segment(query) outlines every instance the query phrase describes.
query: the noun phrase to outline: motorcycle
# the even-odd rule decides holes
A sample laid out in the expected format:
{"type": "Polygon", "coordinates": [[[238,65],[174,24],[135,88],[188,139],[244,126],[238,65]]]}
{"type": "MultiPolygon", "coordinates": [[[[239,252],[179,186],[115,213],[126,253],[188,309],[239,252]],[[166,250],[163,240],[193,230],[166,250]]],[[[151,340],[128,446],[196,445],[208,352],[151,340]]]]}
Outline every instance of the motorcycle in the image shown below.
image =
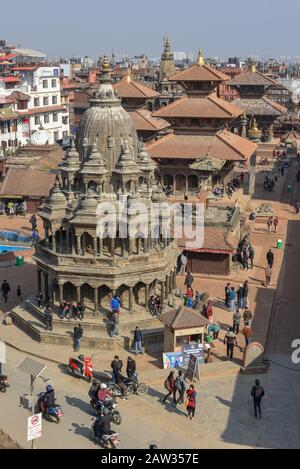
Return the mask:
{"type": "Polygon", "coordinates": [[[69,363],[67,367],[69,373],[75,375],[73,376],[78,376],[85,379],[86,381],[91,382],[91,381],[93,377],[93,368],[90,357],[82,357],[82,360],[75,358],[70,357],[69,359],[69,363]]]}
{"type": "MultiPolygon", "coordinates": [[[[148,392],[148,386],[144,383],[139,383],[138,380],[138,376],[135,372],[130,378],[124,378],[124,384],[126,385],[128,392],[128,394],[133,394],[133,393],[137,394],[141,396],[147,394],[148,392]]],[[[114,397],[122,397],[122,390],[116,383],[110,382],[108,385],[111,392],[114,397]]]]}
{"type": "Polygon", "coordinates": [[[91,437],[95,442],[100,444],[102,445],[104,449],[116,449],[120,442],[119,434],[111,430],[111,431],[104,434],[99,438],[100,437],[97,437],[95,432],[96,420],[95,421],[92,425],[91,430],[91,437]]]}
{"type": "Polygon", "coordinates": [[[58,404],[53,405],[55,406],[49,406],[49,407],[45,405],[45,394],[46,393],[42,392],[38,394],[38,396],[37,407],[38,411],[42,413],[43,417],[50,422],[54,422],[58,424],[63,418],[63,413],[60,405],[58,404]]]}
{"type": "Polygon", "coordinates": [[[117,409],[117,403],[114,399],[110,399],[103,402],[103,403],[97,400],[91,400],[90,403],[91,409],[95,414],[100,417],[103,406],[104,406],[109,409],[110,418],[111,422],[112,422],[117,425],[120,425],[122,420],[120,412],[117,409]]]}
{"type": "Polygon", "coordinates": [[[1,375],[0,378],[0,392],[5,393],[7,389],[9,386],[8,381],[8,377],[4,375],[1,375]]]}

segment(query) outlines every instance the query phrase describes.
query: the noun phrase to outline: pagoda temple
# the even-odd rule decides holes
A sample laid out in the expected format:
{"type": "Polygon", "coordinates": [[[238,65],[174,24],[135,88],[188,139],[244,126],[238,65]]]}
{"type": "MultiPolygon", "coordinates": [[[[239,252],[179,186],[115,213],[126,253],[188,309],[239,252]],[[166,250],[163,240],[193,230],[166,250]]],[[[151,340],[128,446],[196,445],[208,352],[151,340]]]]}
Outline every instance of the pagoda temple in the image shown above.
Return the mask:
{"type": "MultiPolygon", "coordinates": [[[[256,66],[252,65],[250,70],[246,70],[225,83],[228,87],[233,88],[238,91],[239,97],[231,102],[242,109],[247,119],[241,122],[235,121],[232,126],[241,128],[242,135],[253,126],[253,119],[255,119],[262,136],[265,141],[272,141],[273,137],[273,129],[275,120],[287,112],[287,109],[282,105],[270,99],[266,96],[266,92],[279,84],[277,82],[257,71],[256,66]]],[[[251,139],[251,132],[249,136],[251,139]]]]}
{"type": "Polygon", "coordinates": [[[165,38],[164,43],[164,49],[161,55],[161,59],[159,73],[158,85],[159,89],[159,107],[161,107],[171,103],[183,96],[183,91],[181,87],[175,82],[170,80],[170,77],[174,75],[175,71],[175,64],[174,57],[173,53],[171,49],[171,44],[169,38],[165,38]]]}
{"type": "Polygon", "coordinates": [[[119,220],[114,233],[99,231],[99,222],[104,215],[98,213],[104,203],[114,206],[118,221],[121,210],[123,223],[125,215],[127,230],[136,221],[134,216],[128,212],[132,202],[142,202],[147,216],[144,220],[151,220],[151,202],[164,201],[165,197],[160,185],[156,183],[154,175],[156,164],[150,159],[143,143],[138,140],[137,134],[130,117],[121,105],[121,100],[117,97],[111,82],[108,59],[104,57],[100,88],[94,93],[90,103],[90,108],[86,110],[81,121],[76,146],[68,150],[60,167],[60,175],[39,211],[44,227],[44,237],[36,246],[35,258],[38,272],[38,291],[45,291],[55,304],[61,304],[65,301],[84,301],[86,306],[96,314],[104,307],[108,306],[112,295],[116,294],[122,299],[122,307],[132,312],[139,307],[146,311],[149,295],[155,292],[160,295],[163,304],[176,285],[176,262],[178,254],[176,244],[171,237],[162,237],[160,224],[157,237],[152,235],[149,222],[145,222],[138,236],[121,237],[119,220]],[[127,208],[118,203],[127,199],[127,208]]]}
{"type": "Polygon", "coordinates": [[[128,68],[126,75],[118,82],[113,85],[113,87],[118,96],[121,100],[122,105],[129,114],[139,138],[143,138],[144,141],[148,141],[162,134],[170,125],[166,120],[157,117],[153,117],[152,113],[157,106],[159,93],[139,81],[133,79],[130,68],[128,68]]]}
{"type": "Polygon", "coordinates": [[[179,195],[184,193],[197,195],[200,189],[211,193],[217,187],[224,187],[231,176],[236,163],[246,164],[255,153],[257,148],[255,144],[227,130],[230,122],[235,119],[239,119],[243,113],[242,109],[219,98],[216,92],[218,85],[223,82],[229,80],[229,77],[205,64],[201,51],[200,50],[196,64],[171,76],[170,81],[180,84],[187,95],[156,111],[153,116],[164,118],[169,121],[172,126],[172,132],[153,143],[148,144],[148,150],[151,157],[158,162],[163,184],[173,188],[173,193],[179,195]]]}

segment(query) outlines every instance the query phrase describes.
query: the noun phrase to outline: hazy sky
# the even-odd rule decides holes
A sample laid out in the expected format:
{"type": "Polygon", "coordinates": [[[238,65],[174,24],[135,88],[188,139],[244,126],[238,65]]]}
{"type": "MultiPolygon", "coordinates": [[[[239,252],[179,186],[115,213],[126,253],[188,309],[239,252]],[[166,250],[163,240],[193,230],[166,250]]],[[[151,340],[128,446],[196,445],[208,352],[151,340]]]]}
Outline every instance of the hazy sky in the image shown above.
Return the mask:
{"type": "Polygon", "coordinates": [[[106,0],[16,0],[12,3],[3,0],[0,10],[0,34],[2,38],[25,47],[43,51],[52,57],[56,56],[87,55],[98,58],[103,52],[121,54],[126,53],[130,55],[144,53],[150,56],[159,56],[162,49],[162,37],[169,36],[172,42],[173,51],[195,51],[201,47],[205,56],[218,57],[257,55],[267,58],[278,56],[300,56],[299,26],[300,22],[300,0],[106,0]]]}

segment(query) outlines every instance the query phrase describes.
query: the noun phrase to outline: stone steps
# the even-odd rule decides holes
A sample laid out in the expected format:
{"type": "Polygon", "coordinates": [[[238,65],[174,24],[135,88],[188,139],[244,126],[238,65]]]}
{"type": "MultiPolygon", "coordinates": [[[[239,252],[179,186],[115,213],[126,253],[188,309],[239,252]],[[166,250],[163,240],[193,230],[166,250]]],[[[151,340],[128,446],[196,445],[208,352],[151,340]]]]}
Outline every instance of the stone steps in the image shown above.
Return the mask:
{"type": "MultiPolygon", "coordinates": [[[[103,318],[84,319],[81,323],[84,331],[81,343],[83,347],[110,350],[117,350],[121,348],[129,348],[132,341],[134,328],[138,325],[143,330],[151,333],[147,335],[146,343],[149,345],[149,351],[154,346],[155,350],[160,349],[163,341],[162,333],[163,329],[161,323],[155,318],[149,317],[144,313],[143,317],[133,313],[132,318],[125,318],[127,321],[120,324],[120,334],[117,338],[108,336],[111,330],[111,326],[108,321],[103,318]]],[[[25,332],[31,337],[39,342],[73,346],[73,336],[74,326],[80,322],[73,320],[65,320],[61,321],[55,315],[53,322],[53,331],[46,330],[46,323],[43,311],[29,301],[27,299],[24,303],[14,308],[10,314],[12,318],[14,325],[25,332]]]]}

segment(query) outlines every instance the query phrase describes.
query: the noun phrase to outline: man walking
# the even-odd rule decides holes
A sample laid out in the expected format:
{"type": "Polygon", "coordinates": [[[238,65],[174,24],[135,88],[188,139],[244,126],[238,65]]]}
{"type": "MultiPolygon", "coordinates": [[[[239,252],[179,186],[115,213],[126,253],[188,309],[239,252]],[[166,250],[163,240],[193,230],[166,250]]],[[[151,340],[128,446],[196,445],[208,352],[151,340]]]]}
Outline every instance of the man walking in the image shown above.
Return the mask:
{"type": "Polygon", "coordinates": [[[254,265],[254,259],[255,253],[254,249],[252,245],[250,245],[249,248],[249,254],[250,264],[250,268],[253,269],[254,265]]]}
{"type": "Polygon", "coordinates": [[[272,229],[273,222],[273,218],[271,217],[269,217],[267,221],[268,234],[269,233],[271,233],[272,229]]]}
{"type": "Polygon", "coordinates": [[[273,224],[274,226],[274,231],[276,234],[278,230],[279,220],[277,216],[274,218],[273,224]]]}
{"type": "Polygon", "coordinates": [[[190,272],[188,272],[185,279],[184,285],[185,285],[187,289],[192,288],[193,281],[193,277],[190,272]]]}
{"type": "Polygon", "coordinates": [[[236,293],[237,295],[237,311],[239,311],[242,307],[243,309],[243,293],[244,289],[243,284],[240,284],[240,285],[236,293]]]}
{"type": "Polygon", "coordinates": [[[244,335],[245,339],[245,349],[246,349],[250,342],[253,334],[252,329],[249,322],[245,321],[244,326],[242,333],[244,335]]]}
{"type": "Polygon", "coordinates": [[[265,275],[266,279],[265,283],[267,287],[270,284],[272,275],[272,270],[269,265],[268,265],[265,270],[265,275]]]}
{"type": "Polygon", "coordinates": [[[143,340],[143,336],[141,331],[138,326],[135,329],[134,334],[134,338],[135,354],[143,354],[142,344],[143,340]]]}
{"type": "Polygon", "coordinates": [[[22,302],[23,302],[22,295],[21,287],[22,286],[18,285],[17,290],[17,301],[22,302]]]}
{"type": "Polygon", "coordinates": [[[233,356],[234,346],[237,345],[237,340],[232,328],[230,328],[224,339],[224,344],[228,345],[227,346],[227,357],[230,358],[231,362],[233,360],[233,356]]]}
{"type": "Polygon", "coordinates": [[[74,352],[78,352],[80,349],[81,339],[83,335],[83,330],[81,324],[79,323],[78,325],[74,327],[74,339],[75,343],[74,352]]]}
{"type": "Polygon", "coordinates": [[[238,334],[239,332],[240,323],[241,319],[241,315],[239,311],[236,311],[233,316],[233,330],[234,334],[238,334]]]}
{"type": "Polygon", "coordinates": [[[1,287],[1,290],[3,294],[3,296],[5,303],[7,303],[8,297],[8,293],[9,293],[11,289],[9,283],[5,280],[4,280],[1,287]]]}
{"type": "Polygon", "coordinates": [[[271,249],[267,252],[267,253],[266,257],[268,265],[270,268],[271,269],[272,269],[274,261],[274,255],[271,249]]]}
{"type": "Polygon", "coordinates": [[[255,418],[260,418],[262,417],[261,406],[261,401],[265,394],[263,387],[260,384],[260,380],[256,379],[258,380],[255,380],[255,384],[252,388],[251,392],[251,396],[253,397],[254,410],[255,418]]]}
{"type": "Polygon", "coordinates": [[[46,330],[48,330],[52,331],[53,327],[53,312],[49,305],[47,306],[46,307],[44,313],[45,314],[46,326],[46,330]]]}
{"type": "Polygon", "coordinates": [[[168,393],[164,396],[163,401],[165,403],[167,398],[172,394],[173,396],[173,403],[175,407],[176,405],[176,391],[175,384],[174,371],[171,371],[166,380],[165,381],[164,386],[168,393]]]}
{"type": "Polygon", "coordinates": [[[187,256],[183,253],[182,252],[180,259],[181,262],[180,273],[182,275],[185,273],[188,259],[187,260],[187,256]]]}
{"type": "Polygon", "coordinates": [[[119,358],[117,355],[115,355],[113,361],[111,362],[112,374],[112,381],[115,382],[116,382],[116,378],[117,372],[121,372],[123,366],[123,362],[119,358]]]}
{"type": "Polygon", "coordinates": [[[229,307],[232,313],[234,313],[236,309],[236,292],[234,287],[231,287],[231,290],[229,296],[229,307]]]}
{"type": "Polygon", "coordinates": [[[186,384],[184,380],[183,373],[181,370],[178,373],[178,375],[175,380],[175,395],[177,390],[179,394],[179,397],[177,401],[176,400],[176,404],[183,404],[184,402],[184,396],[186,389],[186,384]]]}
{"type": "Polygon", "coordinates": [[[230,306],[229,303],[229,298],[231,290],[231,285],[232,284],[228,283],[227,284],[225,287],[225,304],[226,308],[230,309],[229,308],[230,306]]]}
{"type": "Polygon", "coordinates": [[[248,303],[249,303],[248,299],[249,295],[249,285],[247,280],[246,280],[243,285],[243,292],[242,307],[245,309],[249,308],[248,307],[248,303]]]}

